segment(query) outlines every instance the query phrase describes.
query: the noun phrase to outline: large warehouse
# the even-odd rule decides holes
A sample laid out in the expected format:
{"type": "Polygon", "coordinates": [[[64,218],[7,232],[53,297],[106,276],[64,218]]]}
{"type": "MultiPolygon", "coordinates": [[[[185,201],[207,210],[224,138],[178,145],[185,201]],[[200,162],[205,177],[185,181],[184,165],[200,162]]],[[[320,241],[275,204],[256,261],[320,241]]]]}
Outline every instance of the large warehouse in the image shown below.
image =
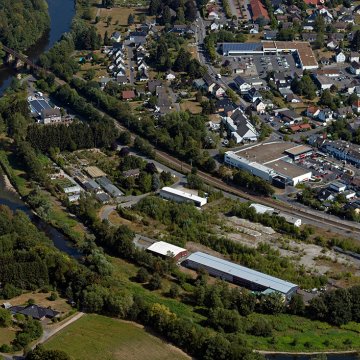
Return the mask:
{"type": "Polygon", "coordinates": [[[162,257],[170,257],[176,259],[174,260],[178,260],[183,257],[187,256],[187,250],[183,248],[174,245],[163,241],[158,241],[160,242],[156,242],[149,246],[146,250],[162,257]]]}
{"type": "Polygon", "coordinates": [[[289,298],[295,293],[298,288],[298,286],[294,284],[274,277],[251,269],[201,252],[195,252],[188,257],[182,264],[187,267],[196,270],[202,269],[206,270],[209,274],[243,287],[253,291],[264,291],[268,289],[279,292],[287,298],[289,298]]]}
{"type": "Polygon", "coordinates": [[[187,192],[177,189],[169,187],[165,187],[160,190],[160,196],[165,199],[174,201],[179,202],[184,202],[193,203],[197,206],[200,207],[206,204],[207,203],[207,199],[187,192]]]}
{"type": "Polygon", "coordinates": [[[225,43],[221,44],[222,52],[224,56],[233,56],[252,55],[259,54],[263,55],[270,54],[280,54],[293,53],[299,61],[300,65],[303,70],[317,69],[319,66],[310,44],[308,42],[298,41],[264,41],[257,43],[225,43]]]}
{"type": "Polygon", "coordinates": [[[308,156],[312,153],[312,149],[303,145],[299,145],[289,142],[271,142],[269,143],[263,143],[244,148],[243,150],[236,152],[229,151],[225,153],[224,162],[233,167],[246,171],[267,181],[278,184],[279,181],[287,185],[295,186],[300,183],[309,180],[313,173],[307,169],[297,165],[293,162],[303,157],[308,156]]]}

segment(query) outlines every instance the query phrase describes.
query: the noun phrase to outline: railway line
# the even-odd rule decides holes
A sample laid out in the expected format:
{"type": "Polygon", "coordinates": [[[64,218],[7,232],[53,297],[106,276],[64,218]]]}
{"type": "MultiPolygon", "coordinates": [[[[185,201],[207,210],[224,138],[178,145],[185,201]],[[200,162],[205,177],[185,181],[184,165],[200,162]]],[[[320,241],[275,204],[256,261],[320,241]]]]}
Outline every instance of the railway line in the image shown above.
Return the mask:
{"type": "MultiPolygon", "coordinates": [[[[320,223],[329,227],[330,229],[335,228],[349,233],[349,236],[353,234],[360,236],[360,228],[358,224],[348,224],[339,220],[339,221],[329,218],[325,218],[319,215],[307,212],[303,209],[284,203],[280,203],[271,198],[258,197],[249,194],[233,186],[227,184],[220,179],[214,177],[202,171],[198,171],[197,174],[206,183],[216,188],[251,201],[276,208],[276,209],[291,215],[305,219],[312,222],[320,223]]],[[[159,150],[156,150],[157,157],[164,160],[172,165],[175,165],[183,171],[191,171],[190,165],[184,163],[168,154],[165,153],[159,150]]]]}

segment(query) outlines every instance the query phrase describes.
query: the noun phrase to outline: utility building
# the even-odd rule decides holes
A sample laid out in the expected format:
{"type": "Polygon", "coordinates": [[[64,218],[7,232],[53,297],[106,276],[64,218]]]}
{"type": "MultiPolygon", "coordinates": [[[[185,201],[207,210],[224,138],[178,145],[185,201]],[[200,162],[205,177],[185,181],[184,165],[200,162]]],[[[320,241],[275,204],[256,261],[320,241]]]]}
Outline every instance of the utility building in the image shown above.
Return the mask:
{"type": "Polygon", "coordinates": [[[170,200],[177,202],[184,202],[193,203],[197,206],[200,207],[206,204],[207,203],[207,199],[187,192],[169,187],[165,187],[160,190],[160,196],[165,199],[170,200]]]}
{"type": "Polygon", "coordinates": [[[281,293],[287,298],[289,298],[295,293],[298,288],[298,286],[294,284],[243,266],[200,252],[195,252],[188,257],[182,264],[187,267],[196,270],[204,269],[211,275],[243,287],[253,291],[260,291],[262,292],[268,289],[281,293]]]}
{"type": "Polygon", "coordinates": [[[161,241],[157,242],[156,242],[149,246],[146,250],[162,257],[170,257],[176,259],[174,260],[178,260],[183,257],[187,256],[187,250],[169,243],[161,241]]]}

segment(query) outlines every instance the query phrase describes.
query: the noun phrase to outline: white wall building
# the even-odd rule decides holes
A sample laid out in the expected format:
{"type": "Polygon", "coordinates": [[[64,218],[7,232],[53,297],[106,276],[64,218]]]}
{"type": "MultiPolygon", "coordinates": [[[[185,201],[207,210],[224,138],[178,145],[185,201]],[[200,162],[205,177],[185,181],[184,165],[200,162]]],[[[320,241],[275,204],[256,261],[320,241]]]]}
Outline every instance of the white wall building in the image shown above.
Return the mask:
{"type": "Polygon", "coordinates": [[[165,199],[170,200],[177,202],[184,202],[193,203],[197,206],[200,207],[206,204],[207,203],[207,199],[187,192],[169,187],[165,187],[160,190],[160,196],[165,199]]]}

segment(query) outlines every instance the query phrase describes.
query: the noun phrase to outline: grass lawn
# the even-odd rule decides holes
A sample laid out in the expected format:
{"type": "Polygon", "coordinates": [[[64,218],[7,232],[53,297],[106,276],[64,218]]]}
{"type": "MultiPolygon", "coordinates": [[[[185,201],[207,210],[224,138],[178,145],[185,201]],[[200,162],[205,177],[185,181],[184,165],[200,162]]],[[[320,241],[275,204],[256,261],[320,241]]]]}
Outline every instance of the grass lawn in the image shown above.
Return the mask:
{"type": "Polygon", "coordinates": [[[181,360],[190,359],[187,355],[183,353],[178,349],[145,331],[141,326],[135,324],[114,319],[98,315],[85,315],[74,323],[70,325],[50,339],[44,346],[48,349],[59,349],[63,350],[69,354],[73,360],[88,360],[90,355],[91,359],[102,360],[115,360],[120,359],[143,360],[173,360],[177,359],[181,360]]]}
{"type": "Polygon", "coordinates": [[[180,103],[180,107],[182,111],[189,111],[193,114],[196,114],[201,113],[202,109],[201,105],[194,99],[186,99],[188,100],[184,100],[180,103]]]}
{"type": "Polygon", "coordinates": [[[15,338],[16,331],[15,329],[7,328],[0,328],[0,345],[5,344],[10,345],[10,344],[15,338]]]}

